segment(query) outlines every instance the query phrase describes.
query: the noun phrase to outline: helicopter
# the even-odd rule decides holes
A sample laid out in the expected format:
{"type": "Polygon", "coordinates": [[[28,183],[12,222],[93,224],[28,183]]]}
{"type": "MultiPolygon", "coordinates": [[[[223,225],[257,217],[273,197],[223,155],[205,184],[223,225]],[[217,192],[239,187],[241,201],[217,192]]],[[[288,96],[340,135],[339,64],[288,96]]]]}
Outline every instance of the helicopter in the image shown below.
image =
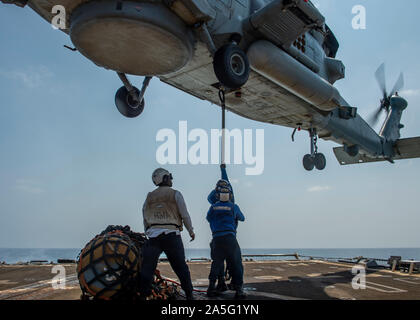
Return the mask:
{"type": "Polygon", "coordinates": [[[327,24],[325,18],[310,0],[110,0],[0,0],[4,3],[29,7],[50,23],[57,12],[53,7],[59,5],[64,9],[64,27],[62,31],[68,34],[74,46],[71,50],[77,51],[97,65],[116,72],[124,85],[116,91],[115,103],[118,110],[124,117],[135,118],[143,112],[145,105],[144,96],[153,76],[165,83],[200,99],[209,101],[242,117],[261,122],[293,128],[292,141],[297,130],[309,132],[310,152],[303,157],[303,166],[308,171],[326,169],[326,157],[318,151],[317,140],[322,139],[337,143],[341,146],[333,149],[338,162],[343,165],[396,160],[420,157],[420,137],[401,139],[401,116],[409,103],[397,93],[404,87],[404,78],[402,73],[393,88],[388,92],[385,82],[385,65],[381,65],[375,75],[382,93],[379,107],[370,122],[377,122],[381,113],[385,111],[387,115],[379,134],[358,114],[358,110],[344,99],[334,84],[345,77],[345,65],[336,58],[339,48],[339,42],[327,24]],[[145,76],[141,89],[136,88],[128,79],[126,75],[145,76]]]}

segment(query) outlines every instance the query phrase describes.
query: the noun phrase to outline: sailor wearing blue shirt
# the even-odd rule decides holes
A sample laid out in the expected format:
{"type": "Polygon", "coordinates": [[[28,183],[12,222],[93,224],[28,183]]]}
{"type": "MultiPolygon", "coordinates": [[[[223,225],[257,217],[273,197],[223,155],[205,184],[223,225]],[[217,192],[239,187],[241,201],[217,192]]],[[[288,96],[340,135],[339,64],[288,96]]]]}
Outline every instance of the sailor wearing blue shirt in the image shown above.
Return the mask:
{"type": "MultiPolygon", "coordinates": [[[[220,169],[221,167],[221,179],[217,183],[215,189],[212,190],[208,196],[208,202],[212,205],[218,202],[216,195],[217,188],[221,187],[225,187],[229,188],[232,193],[232,201],[234,204],[234,196],[233,189],[229,181],[227,173],[225,164],[221,164],[220,169]]],[[[217,284],[216,289],[219,293],[224,292],[228,290],[228,286],[226,285],[224,267],[223,268],[218,276],[217,284]]],[[[215,242],[211,241],[210,246],[211,251],[210,254],[212,261],[214,258],[214,243],[215,242]]],[[[229,264],[226,265],[229,275],[231,275],[231,269],[229,264]]],[[[236,227],[238,222],[236,220],[236,227]]]]}
{"type": "Polygon", "coordinates": [[[232,277],[232,283],[236,291],[235,298],[244,298],[245,294],[243,290],[243,269],[241,251],[236,236],[237,221],[243,221],[246,220],[238,205],[232,203],[232,192],[230,187],[217,187],[216,193],[217,202],[211,206],[207,214],[207,218],[213,235],[212,245],[213,243],[213,259],[209,279],[209,286],[206,294],[211,297],[217,295],[217,291],[215,285],[217,279],[224,267],[224,260],[226,260],[230,266],[232,277]]]}

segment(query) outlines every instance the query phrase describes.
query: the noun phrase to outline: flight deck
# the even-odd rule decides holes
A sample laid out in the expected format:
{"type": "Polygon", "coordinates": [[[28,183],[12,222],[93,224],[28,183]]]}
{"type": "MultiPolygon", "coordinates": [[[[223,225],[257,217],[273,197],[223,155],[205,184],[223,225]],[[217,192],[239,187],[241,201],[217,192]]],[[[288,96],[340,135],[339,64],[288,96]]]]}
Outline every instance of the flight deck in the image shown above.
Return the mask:
{"type": "MultiPolygon", "coordinates": [[[[244,268],[244,286],[249,300],[394,300],[420,300],[420,275],[416,273],[403,272],[382,268],[366,268],[365,289],[354,289],[352,284],[355,276],[353,268],[356,264],[318,260],[287,260],[253,261],[249,259],[243,262],[244,268]]],[[[53,264],[31,265],[0,265],[0,300],[78,300],[82,296],[76,272],[76,264],[62,264],[66,271],[66,284],[65,289],[52,289],[52,279],[56,274],[52,273],[53,264]]],[[[204,292],[207,288],[211,262],[206,261],[193,261],[188,263],[194,288],[199,290],[194,293],[196,300],[209,300],[204,292]]],[[[157,265],[163,277],[177,280],[168,262],[162,262],[157,265]]],[[[220,300],[226,300],[233,299],[234,291],[228,291],[213,299],[220,300]]]]}

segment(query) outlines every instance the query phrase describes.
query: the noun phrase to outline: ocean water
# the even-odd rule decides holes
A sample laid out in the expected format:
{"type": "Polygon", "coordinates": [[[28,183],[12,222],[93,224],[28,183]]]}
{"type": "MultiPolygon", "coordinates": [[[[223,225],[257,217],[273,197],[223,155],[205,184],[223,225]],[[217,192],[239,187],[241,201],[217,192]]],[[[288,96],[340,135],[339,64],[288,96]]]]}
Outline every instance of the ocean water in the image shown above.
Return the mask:
{"type": "MultiPolygon", "coordinates": [[[[352,258],[361,256],[369,258],[387,259],[391,256],[400,256],[404,259],[409,259],[420,260],[420,248],[374,248],[368,249],[364,248],[344,249],[297,249],[242,249],[242,255],[253,254],[292,254],[297,253],[302,256],[308,256],[334,259],[335,258],[352,258]]],[[[80,251],[80,248],[61,249],[47,248],[43,249],[19,248],[0,248],[0,262],[5,262],[9,264],[20,262],[25,262],[33,260],[45,260],[55,262],[59,259],[76,259],[80,251]]],[[[210,258],[210,248],[203,249],[186,249],[186,259],[197,258],[210,258]]],[[[268,260],[273,258],[256,258],[254,259],[268,260]]],[[[291,259],[290,257],[284,259],[291,259]]]]}

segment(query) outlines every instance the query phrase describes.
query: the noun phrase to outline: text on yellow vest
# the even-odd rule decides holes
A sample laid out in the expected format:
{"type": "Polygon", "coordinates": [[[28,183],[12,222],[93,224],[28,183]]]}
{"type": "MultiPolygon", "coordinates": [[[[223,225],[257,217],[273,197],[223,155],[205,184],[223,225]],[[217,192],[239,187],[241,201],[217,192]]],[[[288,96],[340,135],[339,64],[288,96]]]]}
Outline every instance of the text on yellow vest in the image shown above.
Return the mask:
{"type": "Polygon", "coordinates": [[[175,190],[171,188],[166,186],[162,186],[153,191],[149,193],[146,200],[146,204],[144,214],[144,218],[146,222],[149,227],[154,227],[177,230],[178,229],[182,231],[182,218],[179,212],[178,206],[175,199],[175,190]]]}

